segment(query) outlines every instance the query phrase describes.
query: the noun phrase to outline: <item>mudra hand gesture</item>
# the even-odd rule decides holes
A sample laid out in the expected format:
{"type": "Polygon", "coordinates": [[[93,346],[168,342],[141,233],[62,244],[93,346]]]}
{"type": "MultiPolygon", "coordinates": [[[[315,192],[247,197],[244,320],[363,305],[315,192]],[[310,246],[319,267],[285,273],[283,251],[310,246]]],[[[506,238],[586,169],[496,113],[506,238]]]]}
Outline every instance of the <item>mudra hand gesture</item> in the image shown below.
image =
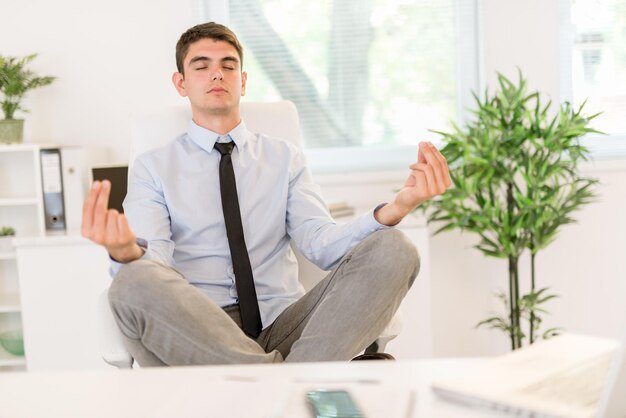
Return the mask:
{"type": "Polygon", "coordinates": [[[375,216],[379,222],[388,225],[394,225],[415,208],[426,201],[445,192],[452,184],[447,163],[445,158],[431,142],[419,142],[417,161],[409,166],[411,171],[403,187],[396,195],[393,201],[378,211],[375,216]]]}
{"type": "Polygon", "coordinates": [[[92,241],[105,247],[113,259],[120,262],[129,262],[139,258],[143,255],[143,251],[136,243],[136,236],[130,228],[126,217],[114,209],[108,209],[108,203],[111,187],[111,183],[107,180],[94,182],[84,202],[82,218],[81,234],[92,241]]]}

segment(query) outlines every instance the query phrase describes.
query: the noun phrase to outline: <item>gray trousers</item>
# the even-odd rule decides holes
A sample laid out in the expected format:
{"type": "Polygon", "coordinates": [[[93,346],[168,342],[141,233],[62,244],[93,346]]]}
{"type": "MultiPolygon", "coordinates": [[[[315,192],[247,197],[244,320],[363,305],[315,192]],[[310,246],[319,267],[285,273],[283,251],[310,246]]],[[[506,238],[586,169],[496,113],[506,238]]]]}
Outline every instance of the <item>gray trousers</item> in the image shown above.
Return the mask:
{"type": "Polygon", "coordinates": [[[176,270],[153,261],[139,260],[124,265],[115,277],[109,291],[109,300],[116,321],[123,335],[126,348],[141,367],[160,366],[289,362],[334,361],[349,360],[377,339],[395,313],[418,273],[420,262],[416,248],[403,233],[395,229],[385,229],[373,233],[352,249],[327,276],[301,298],[290,306],[254,340],[242,333],[238,306],[222,309],[207,296],[193,286],[176,270]]]}

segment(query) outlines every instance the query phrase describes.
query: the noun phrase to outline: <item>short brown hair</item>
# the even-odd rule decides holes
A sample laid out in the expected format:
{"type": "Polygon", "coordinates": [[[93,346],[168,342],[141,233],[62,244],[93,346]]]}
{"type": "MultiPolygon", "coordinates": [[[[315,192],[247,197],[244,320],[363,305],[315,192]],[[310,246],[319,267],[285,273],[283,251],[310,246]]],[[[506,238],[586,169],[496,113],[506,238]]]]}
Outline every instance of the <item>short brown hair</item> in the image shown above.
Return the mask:
{"type": "Polygon", "coordinates": [[[228,27],[214,22],[209,22],[197,25],[189,29],[182,34],[176,45],[176,64],[179,73],[184,74],[184,59],[188,52],[190,44],[202,39],[207,38],[227,42],[235,48],[239,56],[241,69],[243,65],[243,49],[236,36],[228,27]]]}

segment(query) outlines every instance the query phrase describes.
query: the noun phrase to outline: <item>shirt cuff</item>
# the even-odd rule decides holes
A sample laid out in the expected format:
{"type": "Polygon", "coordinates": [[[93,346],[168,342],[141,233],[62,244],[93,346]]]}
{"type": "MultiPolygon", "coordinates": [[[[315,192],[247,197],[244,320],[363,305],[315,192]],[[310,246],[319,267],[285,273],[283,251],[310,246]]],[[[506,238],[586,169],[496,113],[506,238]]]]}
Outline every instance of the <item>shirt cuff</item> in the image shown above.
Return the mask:
{"type": "Polygon", "coordinates": [[[387,203],[382,203],[371,210],[362,215],[358,220],[359,230],[360,239],[363,239],[373,233],[379,230],[392,228],[391,227],[380,223],[377,221],[374,215],[374,212],[384,206],[387,203]]]}
{"type": "MultiPolygon", "coordinates": [[[[109,254],[110,264],[109,270],[109,274],[113,279],[123,264],[127,263],[122,263],[116,260],[109,254]]],[[[151,258],[148,254],[148,243],[145,239],[137,238],[136,241],[137,245],[143,250],[143,255],[137,260],[147,260],[151,258]]]]}

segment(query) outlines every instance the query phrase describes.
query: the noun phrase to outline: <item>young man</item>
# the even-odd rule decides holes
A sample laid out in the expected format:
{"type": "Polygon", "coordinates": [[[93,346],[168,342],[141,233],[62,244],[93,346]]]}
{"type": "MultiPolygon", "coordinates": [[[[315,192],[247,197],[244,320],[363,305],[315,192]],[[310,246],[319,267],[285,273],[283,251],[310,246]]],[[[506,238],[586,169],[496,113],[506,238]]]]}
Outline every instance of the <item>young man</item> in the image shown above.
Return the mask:
{"type": "Polygon", "coordinates": [[[114,279],[109,292],[110,304],[129,351],[141,366],[348,360],[372,343],[390,320],[420,270],[418,252],[402,233],[392,227],[418,205],[447,189],[451,183],[445,159],[431,143],[419,143],[418,160],[411,166],[407,181],[391,203],[381,205],[341,227],[333,221],[306,166],[302,151],[285,141],[248,132],[241,118],[239,103],[245,92],[247,73],[242,71],[243,51],[235,35],[223,25],[208,23],[192,27],[182,35],[176,46],[177,71],[171,79],[180,95],[190,100],[192,116],[187,132],[165,147],[140,155],[133,165],[124,206],[126,216],[107,208],[110,186],[108,181],[94,183],[84,204],[82,235],[106,247],[112,259],[114,279]],[[297,267],[288,243],[293,240],[304,256],[331,273],[305,295],[297,277],[297,267]]]}

